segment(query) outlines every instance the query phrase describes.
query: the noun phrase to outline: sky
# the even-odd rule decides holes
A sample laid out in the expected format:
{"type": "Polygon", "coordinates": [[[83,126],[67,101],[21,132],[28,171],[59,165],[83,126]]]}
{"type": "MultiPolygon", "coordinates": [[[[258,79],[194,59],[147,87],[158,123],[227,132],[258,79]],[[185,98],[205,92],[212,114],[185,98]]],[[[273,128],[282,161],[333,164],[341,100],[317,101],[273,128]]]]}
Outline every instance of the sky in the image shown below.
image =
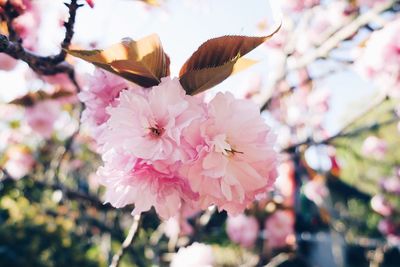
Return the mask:
{"type": "MultiPolygon", "coordinates": [[[[280,15],[277,6],[278,1],[270,0],[165,0],[161,7],[151,8],[138,1],[130,0],[97,0],[94,10],[86,6],[78,11],[75,36],[72,44],[80,45],[83,49],[89,43],[96,43],[100,49],[117,42],[126,37],[137,39],[156,32],[160,37],[165,50],[171,58],[171,69],[172,75],[177,75],[180,68],[188,57],[206,40],[215,37],[234,34],[245,35],[260,35],[257,24],[266,19],[269,23],[268,28],[272,31],[280,22],[280,15]]],[[[331,109],[328,115],[326,126],[329,132],[334,133],[340,128],[349,111],[357,113],[363,107],[357,103],[364,103],[374,95],[374,91],[370,84],[360,78],[355,77],[354,73],[344,72],[332,76],[320,86],[332,90],[331,109]]],[[[250,53],[249,57],[258,60],[258,64],[230,78],[212,90],[211,94],[220,91],[230,91],[239,97],[243,95],[245,90],[249,88],[257,75],[261,75],[266,81],[273,74],[274,56],[268,53],[267,49],[261,47],[250,53]]],[[[63,34],[59,29],[60,14],[65,14],[66,9],[61,0],[41,0],[41,9],[46,13],[40,33],[43,39],[39,51],[44,54],[57,53],[63,34]]],[[[21,78],[21,72],[5,73],[0,71],[0,100],[7,101],[25,93],[28,87],[21,78]]],[[[85,71],[91,71],[91,66],[83,63],[78,66],[85,71]]],[[[22,64],[17,69],[22,70],[27,67],[22,64]]]]}

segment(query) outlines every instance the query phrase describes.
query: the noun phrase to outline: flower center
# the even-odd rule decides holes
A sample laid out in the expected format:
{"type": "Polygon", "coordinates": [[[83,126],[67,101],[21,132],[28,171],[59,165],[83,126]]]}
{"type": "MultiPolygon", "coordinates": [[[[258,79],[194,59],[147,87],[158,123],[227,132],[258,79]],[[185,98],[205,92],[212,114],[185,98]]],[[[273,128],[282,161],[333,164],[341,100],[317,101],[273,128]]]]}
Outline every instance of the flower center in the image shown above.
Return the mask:
{"type": "Polygon", "coordinates": [[[226,156],[232,156],[236,153],[244,154],[243,153],[243,152],[238,151],[233,148],[229,143],[226,137],[226,135],[222,134],[220,134],[215,137],[213,142],[215,150],[215,151],[223,154],[226,156]]]}
{"type": "Polygon", "coordinates": [[[155,138],[157,138],[161,136],[164,132],[165,131],[164,128],[158,127],[157,125],[154,127],[150,127],[149,129],[150,133],[150,137],[151,136],[155,138]]]}

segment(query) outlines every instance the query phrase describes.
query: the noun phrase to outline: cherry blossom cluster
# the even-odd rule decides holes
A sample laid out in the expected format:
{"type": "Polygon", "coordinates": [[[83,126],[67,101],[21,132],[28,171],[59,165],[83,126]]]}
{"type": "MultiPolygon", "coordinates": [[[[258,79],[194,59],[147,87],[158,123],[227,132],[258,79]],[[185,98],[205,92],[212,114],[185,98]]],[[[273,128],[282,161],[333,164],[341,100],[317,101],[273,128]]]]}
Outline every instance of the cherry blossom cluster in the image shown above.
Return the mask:
{"type": "Polygon", "coordinates": [[[104,164],[98,171],[101,182],[106,188],[106,201],[118,208],[131,204],[136,205],[132,214],[138,214],[154,207],[161,218],[169,218],[176,215],[185,203],[196,208],[205,209],[212,205],[231,214],[239,214],[255,199],[256,195],[263,194],[271,188],[276,176],[277,154],[274,149],[275,137],[260,115],[259,109],[251,101],[235,99],[231,93],[219,93],[207,104],[201,97],[186,95],[178,79],[163,78],[160,85],[145,89],[131,84],[110,74],[97,70],[90,86],[78,96],[85,103],[86,109],[83,114],[83,121],[89,125],[97,142],[99,152],[102,156],[104,164]]]}
{"type": "Polygon", "coordinates": [[[369,78],[373,79],[380,88],[388,93],[391,97],[400,98],[400,42],[398,37],[400,33],[400,19],[395,19],[382,29],[373,33],[367,42],[366,46],[357,62],[357,65],[363,74],[369,78]]]}

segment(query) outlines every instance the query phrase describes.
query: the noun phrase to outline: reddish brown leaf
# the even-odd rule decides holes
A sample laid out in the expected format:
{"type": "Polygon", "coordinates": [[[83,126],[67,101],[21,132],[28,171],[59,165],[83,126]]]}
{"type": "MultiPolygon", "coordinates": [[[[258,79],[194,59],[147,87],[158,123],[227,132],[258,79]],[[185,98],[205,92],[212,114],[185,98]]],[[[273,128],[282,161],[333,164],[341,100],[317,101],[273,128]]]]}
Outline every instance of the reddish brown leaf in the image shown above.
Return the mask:
{"type": "Polygon", "coordinates": [[[186,62],[181,68],[179,77],[182,85],[188,94],[193,95],[204,91],[220,83],[234,73],[246,68],[253,64],[244,64],[242,57],[273,36],[280,28],[279,26],[272,34],[262,37],[236,36],[225,36],[209,40],[201,45],[198,49],[186,62]],[[241,65],[235,67],[236,63],[241,65]]]}
{"type": "Polygon", "coordinates": [[[153,34],[137,41],[131,40],[125,40],[104,50],[66,50],[72,55],[80,58],[108,71],[118,75],[139,85],[145,87],[150,87],[159,84],[162,77],[169,76],[170,74],[170,61],[168,56],[163,49],[160,40],[157,35],[153,34]]]}

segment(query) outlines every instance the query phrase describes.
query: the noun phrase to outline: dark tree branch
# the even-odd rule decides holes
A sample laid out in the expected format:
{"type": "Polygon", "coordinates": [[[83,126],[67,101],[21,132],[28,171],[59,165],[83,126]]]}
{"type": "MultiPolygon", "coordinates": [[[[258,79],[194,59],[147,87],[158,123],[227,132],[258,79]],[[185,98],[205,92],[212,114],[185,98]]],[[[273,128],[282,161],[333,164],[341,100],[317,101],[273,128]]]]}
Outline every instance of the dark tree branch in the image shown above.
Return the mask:
{"type": "Polygon", "coordinates": [[[79,4],[78,5],[77,0],[71,0],[70,4],[65,3],[65,4],[69,10],[69,17],[68,21],[64,23],[65,31],[66,29],[65,37],[61,44],[61,49],[60,53],[50,58],[53,64],[57,64],[60,63],[65,60],[66,56],[66,50],[64,49],[68,49],[71,43],[74,33],[74,28],[77,10],[79,7],[83,6],[83,4],[79,4]]]}
{"type": "Polygon", "coordinates": [[[20,12],[18,12],[10,1],[7,1],[6,5],[4,7],[3,19],[6,21],[8,32],[10,40],[17,42],[17,43],[22,44],[22,40],[18,34],[14,29],[13,22],[14,19],[20,15],[20,12]]]}
{"type": "Polygon", "coordinates": [[[24,49],[20,43],[11,41],[4,35],[0,34],[0,51],[7,54],[12,57],[23,61],[27,63],[33,70],[39,74],[44,75],[54,75],[60,73],[65,73],[69,75],[72,75],[74,71],[72,67],[66,62],[62,62],[59,64],[55,64],[51,61],[51,57],[45,57],[37,55],[24,49]]]}
{"type": "Polygon", "coordinates": [[[5,13],[6,13],[5,17],[7,22],[9,34],[8,37],[0,33],[0,52],[5,53],[14,58],[26,62],[36,73],[43,75],[54,75],[60,73],[66,73],[77,88],[79,91],[79,86],[75,78],[74,70],[71,65],[65,62],[66,53],[65,49],[69,47],[74,34],[74,27],[77,9],[83,5],[77,3],[78,0],[71,0],[71,3],[66,5],[69,9],[69,19],[64,25],[66,29],[65,37],[61,44],[61,51],[57,55],[45,56],[37,55],[25,49],[22,45],[22,41],[18,35],[14,30],[12,24],[12,20],[18,16],[17,11],[9,4],[6,5],[5,13]]]}

